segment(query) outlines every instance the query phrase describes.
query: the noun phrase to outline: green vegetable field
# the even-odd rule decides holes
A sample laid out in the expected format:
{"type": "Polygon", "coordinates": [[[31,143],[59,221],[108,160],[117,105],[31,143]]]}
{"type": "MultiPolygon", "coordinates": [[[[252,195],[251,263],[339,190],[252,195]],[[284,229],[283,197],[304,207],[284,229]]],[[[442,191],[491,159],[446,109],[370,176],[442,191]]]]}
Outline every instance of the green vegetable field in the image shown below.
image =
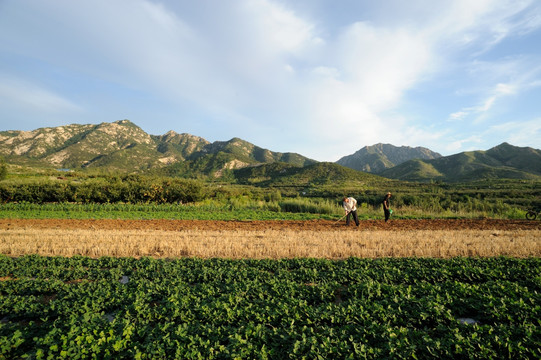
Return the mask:
{"type": "Polygon", "coordinates": [[[0,359],[386,359],[445,359],[468,358],[489,359],[528,359],[541,358],[541,258],[460,258],[446,259],[412,258],[350,259],[339,261],[309,259],[261,260],[117,258],[105,257],[95,259],[78,256],[69,258],[31,255],[17,258],[0,257],[0,359]]]}

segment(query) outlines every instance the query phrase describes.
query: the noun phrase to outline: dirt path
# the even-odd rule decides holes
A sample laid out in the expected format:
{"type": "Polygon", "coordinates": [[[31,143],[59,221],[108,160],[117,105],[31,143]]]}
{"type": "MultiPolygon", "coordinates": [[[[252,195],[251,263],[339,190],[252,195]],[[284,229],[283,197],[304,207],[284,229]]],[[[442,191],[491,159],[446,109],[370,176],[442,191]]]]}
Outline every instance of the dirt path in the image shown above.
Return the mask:
{"type": "Polygon", "coordinates": [[[26,228],[37,229],[84,229],[123,230],[154,230],[177,231],[198,229],[203,230],[220,230],[224,231],[245,230],[261,231],[270,230],[328,231],[375,230],[401,231],[428,230],[541,230],[541,221],[480,219],[451,219],[395,220],[386,223],[381,220],[363,220],[357,230],[353,224],[347,227],[344,221],[339,222],[326,220],[294,221],[277,220],[269,221],[218,221],[196,220],[88,220],[66,219],[0,219],[0,229],[22,229],[26,228]]]}

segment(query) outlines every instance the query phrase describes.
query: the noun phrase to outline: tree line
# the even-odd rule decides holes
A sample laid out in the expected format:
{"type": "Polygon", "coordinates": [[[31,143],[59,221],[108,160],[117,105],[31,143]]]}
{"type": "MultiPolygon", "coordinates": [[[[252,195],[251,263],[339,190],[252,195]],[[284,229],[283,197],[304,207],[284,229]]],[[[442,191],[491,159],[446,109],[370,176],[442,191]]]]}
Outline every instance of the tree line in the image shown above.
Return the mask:
{"type": "MultiPolygon", "coordinates": [[[[457,184],[429,183],[414,183],[391,181],[368,185],[312,184],[301,186],[288,185],[266,187],[172,177],[151,175],[131,174],[97,174],[61,173],[56,171],[38,175],[34,174],[8,177],[0,182],[0,203],[17,203],[24,202],[41,204],[46,203],[139,203],[162,204],[194,203],[208,201],[233,204],[264,202],[284,211],[295,212],[330,213],[341,207],[341,201],[344,196],[352,196],[356,198],[360,207],[378,209],[385,193],[389,190],[393,192],[392,203],[393,209],[405,208],[418,209],[426,213],[471,213],[504,214],[541,206],[541,189],[539,182],[516,181],[504,180],[457,184]]],[[[0,178],[5,177],[5,168],[0,161],[0,178]]]]}

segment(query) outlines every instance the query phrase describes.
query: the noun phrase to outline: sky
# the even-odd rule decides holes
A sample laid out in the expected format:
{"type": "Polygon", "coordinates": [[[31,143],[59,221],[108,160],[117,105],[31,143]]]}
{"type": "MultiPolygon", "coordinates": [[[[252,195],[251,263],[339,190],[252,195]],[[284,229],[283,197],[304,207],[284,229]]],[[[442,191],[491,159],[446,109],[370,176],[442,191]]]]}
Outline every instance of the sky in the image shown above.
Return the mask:
{"type": "Polygon", "coordinates": [[[150,134],[159,136],[171,130],[195,135],[212,142],[238,137],[260,147],[279,152],[294,152],[318,161],[336,161],[366,146],[383,143],[399,146],[426,147],[445,156],[469,150],[487,150],[504,142],[541,149],[541,0],[227,0],[45,0],[0,0],[0,130],[29,130],[73,124],[93,124],[128,119],[150,134]]]}

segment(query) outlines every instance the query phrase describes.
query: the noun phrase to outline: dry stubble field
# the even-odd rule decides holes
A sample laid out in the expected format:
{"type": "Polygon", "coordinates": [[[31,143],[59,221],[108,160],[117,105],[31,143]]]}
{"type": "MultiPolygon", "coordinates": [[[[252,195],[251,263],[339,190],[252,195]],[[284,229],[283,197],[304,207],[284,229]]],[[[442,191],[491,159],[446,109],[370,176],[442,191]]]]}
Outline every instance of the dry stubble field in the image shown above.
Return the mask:
{"type": "Polygon", "coordinates": [[[460,256],[494,256],[537,257],[541,256],[541,222],[522,220],[442,220],[394,220],[387,224],[380,220],[366,220],[357,228],[353,224],[346,228],[344,223],[325,220],[303,221],[248,221],[118,220],[16,219],[0,219],[0,253],[10,256],[33,254],[48,256],[68,256],[79,255],[93,257],[109,256],[120,257],[138,257],[147,256],[165,258],[189,257],[238,259],[242,258],[271,259],[306,257],[336,259],[351,257],[429,257],[446,258],[460,256]]]}

